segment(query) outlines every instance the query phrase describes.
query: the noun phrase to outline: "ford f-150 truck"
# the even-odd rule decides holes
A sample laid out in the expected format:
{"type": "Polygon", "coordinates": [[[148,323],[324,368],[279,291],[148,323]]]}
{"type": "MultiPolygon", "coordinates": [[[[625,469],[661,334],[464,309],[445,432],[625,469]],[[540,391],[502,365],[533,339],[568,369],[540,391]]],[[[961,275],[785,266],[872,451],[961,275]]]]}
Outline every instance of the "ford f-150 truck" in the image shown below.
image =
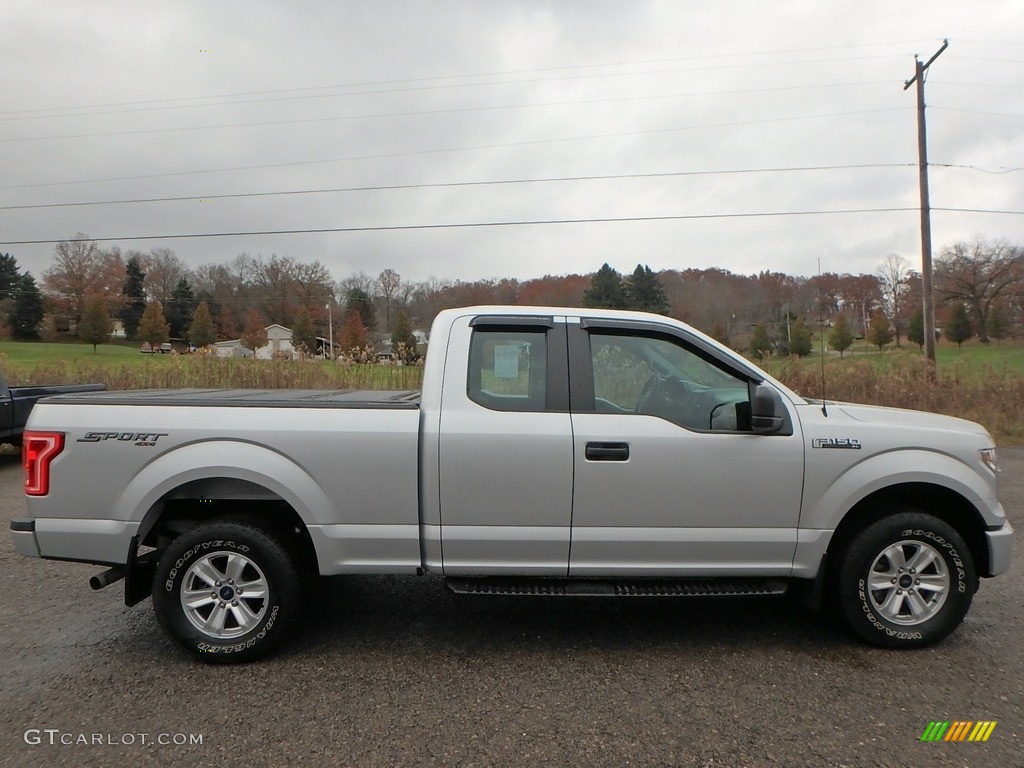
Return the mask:
{"type": "Polygon", "coordinates": [[[981,579],[1010,567],[1012,531],[997,497],[997,461],[992,437],[978,424],[934,414],[805,399],[727,348],[680,322],[643,313],[561,308],[479,307],[441,312],[432,328],[421,392],[202,390],[116,392],[47,398],[33,412],[23,448],[29,517],[10,523],[16,549],[24,555],[109,565],[91,580],[95,589],[125,577],[125,603],[133,605],[151,594],[160,625],[186,650],[205,661],[241,661],[260,657],[281,641],[317,574],[443,574],[453,591],[471,594],[677,596],[799,593],[812,604],[833,607],[855,634],[881,647],[908,648],[936,643],[961,624],[981,579]]]}

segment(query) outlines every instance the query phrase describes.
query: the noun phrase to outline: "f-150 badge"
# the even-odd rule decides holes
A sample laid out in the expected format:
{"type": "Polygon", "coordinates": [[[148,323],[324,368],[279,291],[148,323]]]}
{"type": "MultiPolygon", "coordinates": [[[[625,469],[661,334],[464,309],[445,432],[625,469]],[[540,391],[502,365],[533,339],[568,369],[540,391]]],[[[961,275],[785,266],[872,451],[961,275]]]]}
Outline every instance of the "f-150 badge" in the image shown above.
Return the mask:
{"type": "Polygon", "coordinates": [[[812,448],[839,449],[862,449],[859,439],[853,438],[814,438],[812,441],[812,448]]]}

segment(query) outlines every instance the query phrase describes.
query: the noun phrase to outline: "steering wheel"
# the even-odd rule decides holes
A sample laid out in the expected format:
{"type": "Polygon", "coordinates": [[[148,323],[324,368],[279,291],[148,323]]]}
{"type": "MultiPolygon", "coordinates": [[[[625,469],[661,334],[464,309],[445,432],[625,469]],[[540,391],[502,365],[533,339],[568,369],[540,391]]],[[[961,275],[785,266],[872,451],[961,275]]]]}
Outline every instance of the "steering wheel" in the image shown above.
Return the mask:
{"type": "Polygon", "coordinates": [[[660,393],[664,379],[659,374],[653,373],[644,384],[638,396],[637,401],[636,412],[640,414],[645,414],[649,415],[655,412],[652,406],[660,397],[660,393]]]}

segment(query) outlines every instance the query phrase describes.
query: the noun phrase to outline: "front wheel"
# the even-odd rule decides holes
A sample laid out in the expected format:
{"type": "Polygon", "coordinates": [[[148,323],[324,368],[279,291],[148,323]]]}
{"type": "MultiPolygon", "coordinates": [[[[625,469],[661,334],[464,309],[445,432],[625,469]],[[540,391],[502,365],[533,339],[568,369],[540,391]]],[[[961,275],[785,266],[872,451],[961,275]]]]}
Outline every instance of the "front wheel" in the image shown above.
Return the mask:
{"type": "Polygon", "coordinates": [[[201,524],[179,536],[161,555],[153,586],[153,604],[158,621],[171,638],[191,654],[202,661],[226,663],[250,661],[265,655],[284,638],[288,625],[296,613],[300,579],[290,551],[273,535],[246,522],[213,522],[201,524]]]}
{"type": "Polygon", "coordinates": [[[977,586],[977,577],[971,554],[961,536],[949,525],[936,517],[918,512],[902,512],[877,521],[855,536],[844,550],[839,563],[837,590],[840,610],[850,628],[869,643],[886,648],[914,648],[927,646],[942,640],[957,628],[967,613],[977,586]]]}

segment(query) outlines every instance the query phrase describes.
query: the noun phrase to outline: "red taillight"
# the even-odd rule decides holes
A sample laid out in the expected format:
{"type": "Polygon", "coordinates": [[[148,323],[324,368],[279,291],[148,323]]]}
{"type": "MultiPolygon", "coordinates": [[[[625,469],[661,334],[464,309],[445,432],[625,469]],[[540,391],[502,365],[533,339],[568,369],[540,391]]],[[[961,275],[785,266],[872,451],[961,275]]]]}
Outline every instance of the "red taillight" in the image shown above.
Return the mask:
{"type": "Polygon", "coordinates": [[[35,496],[43,496],[48,494],[50,482],[50,463],[64,448],[64,434],[55,432],[25,432],[22,441],[23,448],[22,455],[25,474],[25,482],[24,491],[26,495],[35,496]]]}

